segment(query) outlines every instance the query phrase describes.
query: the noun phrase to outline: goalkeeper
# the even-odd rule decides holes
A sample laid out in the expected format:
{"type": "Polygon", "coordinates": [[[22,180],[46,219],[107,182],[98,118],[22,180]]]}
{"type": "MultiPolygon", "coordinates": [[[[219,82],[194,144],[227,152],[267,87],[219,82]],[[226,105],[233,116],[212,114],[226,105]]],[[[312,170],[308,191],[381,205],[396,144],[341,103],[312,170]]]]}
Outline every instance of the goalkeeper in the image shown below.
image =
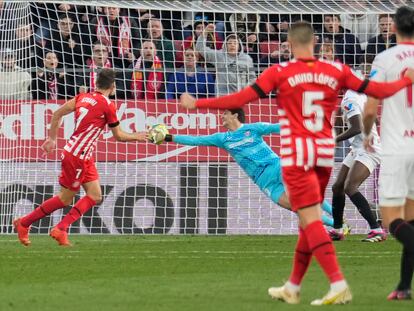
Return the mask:
{"type": "MultiPolygon", "coordinates": [[[[245,120],[245,115],[243,109],[234,109],[230,110],[225,110],[222,117],[222,124],[228,131],[205,136],[171,135],[165,135],[165,141],[172,141],[183,145],[202,146],[214,146],[225,149],[260,189],[263,192],[275,203],[287,209],[290,209],[290,204],[283,183],[279,156],[273,152],[263,139],[262,136],[274,133],[280,134],[280,125],[262,122],[249,124],[244,124],[245,120]]],[[[323,215],[323,224],[333,227],[332,208],[325,200],[321,208],[330,215],[323,215]]]]}

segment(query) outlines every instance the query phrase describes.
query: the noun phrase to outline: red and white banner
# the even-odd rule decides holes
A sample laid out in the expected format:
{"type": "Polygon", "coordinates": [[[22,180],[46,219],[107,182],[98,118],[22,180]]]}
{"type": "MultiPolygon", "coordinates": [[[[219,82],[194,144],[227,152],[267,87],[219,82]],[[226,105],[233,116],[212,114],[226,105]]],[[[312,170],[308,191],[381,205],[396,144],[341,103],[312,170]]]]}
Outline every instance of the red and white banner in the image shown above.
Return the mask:
{"type": "MultiPolygon", "coordinates": [[[[60,130],[58,142],[58,150],[45,159],[40,147],[47,136],[48,126],[53,112],[65,102],[61,101],[30,101],[28,102],[0,102],[0,160],[5,161],[9,160],[31,162],[46,161],[55,161],[59,159],[60,152],[66,141],[73,132],[75,123],[73,114],[66,116],[60,130]]],[[[147,126],[162,123],[168,126],[171,134],[200,135],[207,135],[227,130],[221,126],[221,117],[222,111],[213,109],[209,110],[196,110],[188,111],[181,108],[177,103],[169,101],[146,102],[142,101],[116,101],[121,128],[128,132],[145,130],[147,126]]],[[[224,151],[217,148],[195,147],[184,146],[171,143],[156,146],[150,143],[121,143],[114,140],[111,132],[107,130],[99,140],[96,151],[96,160],[102,162],[111,161],[179,161],[228,161],[229,157],[224,151]]],[[[247,122],[277,122],[276,103],[265,99],[245,106],[247,122]]],[[[278,152],[279,138],[274,136],[266,138],[267,142],[278,152]]]]}

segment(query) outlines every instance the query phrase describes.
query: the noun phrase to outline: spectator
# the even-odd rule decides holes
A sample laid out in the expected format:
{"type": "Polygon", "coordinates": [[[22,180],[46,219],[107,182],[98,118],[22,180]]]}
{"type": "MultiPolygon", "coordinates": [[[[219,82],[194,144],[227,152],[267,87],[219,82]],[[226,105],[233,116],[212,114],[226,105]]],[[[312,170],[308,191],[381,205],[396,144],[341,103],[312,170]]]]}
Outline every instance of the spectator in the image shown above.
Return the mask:
{"type": "Polygon", "coordinates": [[[250,56],[244,53],[240,42],[238,38],[234,33],[227,36],[222,49],[217,51],[208,47],[206,39],[209,32],[215,31],[215,27],[213,24],[209,24],[198,39],[196,45],[196,50],[203,56],[207,63],[212,63],[215,67],[217,72],[216,81],[217,86],[216,89],[217,95],[223,95],[238,91],[239,90],[246,86],[256,78],[256,75],[253,66],[253,62],[250,56]]]}
{"type": "Polygon", "coordinates": [[[51,38],[48,40],[46,40],[46,49],[55,52],[58,58],[59,62],[65,64],[65,66],[71,68],[75,65],[84,65],[83,55],[88,55],[90,48],[89,47],[86,51],[87,45],[82,45],[79,34],[78,32],[72,17],[69,15],[63,14],[59,16],[57,25],[57,29],[52,29],[51,34],[51,38]]]}
{"type": "Polygon", "coordinates": [[[35,66],[36,56],[33,33],[31,25],[26,21],[22,21],[24,22],[19,23],[15,31],[15,35],[13,39],[9,43],[9,47],[16,47],[15,54],[16,59],[17,63],[17,66],[27,70],[35,66]]]}
{"type": "MultiPolygon", "coordinates": [[[[361,45],[362,50],[366,49],[368,41],[378,33],[378,19],[377,14],[341,14],[340,17],[342,24],[343,28],[348,30],[357,37],[361,45]]],[[[362,0],[362,5],[364,3],[362,0]]]]}
{"type": "Polygon", "coordinates": [[[90,32],[92,36],[93,42],[99,41],[110,47],[109,54],[112,63],[115,67],[126,68],[132,64],[134,60],[134,52],[138,51],[139,47],[139,43],[140,36],[138,26],[134,20],[124,16],[120,16],[120,8],[116,7],[105,7],[104,9],[105,16],[98,16],[91,21],[91,27],[90,32]]]}
{"type": "MultiPolygon", "coordinates": [[[[185,38],[184,43],[184,49],[186,50],[189,48],[195,49],[195,45],[199,36],[202,34],[205,28],[208,24],[208,20],[206,17],[200,16],[196,16],[195,18],[195,22],[193,26],[193,31],[191,35],[185,38]]],[[[217,49],[218,50],[222,48],[223,42],[221,41],[217,32],[210,32],[212,33],[208,33],[208,37],[206,41],[207,42],[207,46],[213,49],[217,49]]]]}
{"type": "Polygon", "coordinates": [[[162,61],[157,55],[156,47],[154,42],[150,40],[147,40],[143,42],[141,50],[141,56],[129,68],[131,69],[126,76],[126,80],[129,85],[129,98],[138,99],[143,99],[152,100],[162,98],[162,89],[164,82],[163,66],[162,61]]]}
{"type": "Polygon", "coordinates": [[[0,65],[0,100],[30,100],[31,98],[30,90],[29,89],[31,81],[31,77],[29,73],[18,66],[17,67],[16,57],[14,53],[11,49],[6,49],[0,53],[1,60],[0,65]]]}
{"type": "Polygon", "coordinates": [[[174,65],[175,59],[175,54],[174,56],[175,50],[172,41],[164,37],[163,32],[164,32],[162,23],[159,19],[151,18],[148,23],[147,34],[147,38],[153,41],[156,47],[157,53],[158,58],[163,61],[166,68],[174,68],[175,64],[174,65]]]}
{"type": "Polygon", "coordinates": [[[291,52],[290,45],[288,41],[285,41],[280,44],[280,48],[273,51],[268,55],[263,56],[260,60],[260,63],[259,61],[261,67],[267,67],[270,65],[288,61],[291,59],[291,52]]]}
{"type": "Polygon", "coordinates": [[[59,60],[56,53],[49,51],[47,51],[43,60],[43,68],[38,71],[36,77],[32,82],[32,91],[33,99],[50,99],[48,100],[64,99],[75,96],[76,92],[74,82],[71,75],[65,75],[63,68],[59,63],[59,60]]]}
{"type": "Polygon", "coordinates": [[[260,29],[260,15],[258,14],[235,13],[230,15],[227,30],[231,33],[235,33],[238,37],[243,46],[245,52],[247,52],[252,58],[255,63],[257,63],[258,57],[258,44],[260,29]]]}
{"type": "MultiPolygon", "coordinates": [[[[185,38],[183,45],[183,49],[184,51],[191,47],[195,51],[195,47],[198,37],[203,33],[204,29],[208,24],[207,18],[200,15],[195,17],[195,22],[193,28],[192,34],[185,38]]],[[[208,33],[208,37],[206,42],[208,47],[212,49],[221,50],[223,43],[219,36],[217,32],[212,33],[208,33]]],[[[204,58],[198,54],[198,63],[203,67],[215,67],[209,64],[206,64],[204,58]]],[[[180,53],[177,52],[176,57],[176,64],[183,60],[184,56],[184,52],[180,53]]]]}
{"type": "Polygon", "coordinates": [[[214,76],[197,66],[198,57],[198,53],[191,48],[186,48],[184,55],[184,68],[178,69],[177,71],[170,74],[167,84],[166,97],[168,99],[178,99],[182,93],[187,92],[198,98],[214,96],[215,94],[214,76]]]}
{"type": "Polygon", "coordinates": [[[319,58],[330,61],[336,61],[334,46],[332,42],[328,40],[326,40],[317,46],[316,47],[316,53],[315,53],[319,58]]]}
{"type": "Polygon", "coordinates": [[[351,66],[359,65],[361,58],[362,53],[358,38],[342,27],[340,24],[341,23],[339,15],[328,14],[324,16],[324,31],[319,39],[320,44],[321,43],[327,40],[333,42],[335,50],[335,54],[338,59],[342,62],[351,66]]]}
{"type": "Polygon", "coordinates": [[[112,68],[112,65],[109,59],[109,51],[107,46],[100,42],[96,42],[93,46],[92,51],[92,59],[89,60],[88,69],[84,79],[83,77],[77,84],[81,85],[80,92],[93,92],[95,89],[95,81],[99,70],[105,68],[112,68]]]}
{"type": "Polygon", "coordinates": [[[366,55],[372,55],[374,56],[395,45],[396,45],[396,34],[392,31],[393,17],[387,14],[380,14],[378,18],[379,24],[379,31],[380,31],[379,35],[369,40],[366,51],[366,55]]]}

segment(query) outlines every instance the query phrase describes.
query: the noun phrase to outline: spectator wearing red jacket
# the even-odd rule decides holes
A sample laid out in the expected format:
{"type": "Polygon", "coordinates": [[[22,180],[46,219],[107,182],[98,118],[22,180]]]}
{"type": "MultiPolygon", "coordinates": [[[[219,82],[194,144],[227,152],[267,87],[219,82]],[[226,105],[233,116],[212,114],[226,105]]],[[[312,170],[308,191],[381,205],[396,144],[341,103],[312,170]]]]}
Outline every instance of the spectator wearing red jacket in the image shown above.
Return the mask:
{"type": "Polygon", "coordinates": [[[163,98],[164,74],[162,60],[157,55],[157,50],[153,40],[147,40],[143,42],[139,58],[128,68],[132,70],[126,74],[127,85],[129,85],[129,91],[127,97],[139,100],[143,99],[152,100],[159,98],[163,98]]]}

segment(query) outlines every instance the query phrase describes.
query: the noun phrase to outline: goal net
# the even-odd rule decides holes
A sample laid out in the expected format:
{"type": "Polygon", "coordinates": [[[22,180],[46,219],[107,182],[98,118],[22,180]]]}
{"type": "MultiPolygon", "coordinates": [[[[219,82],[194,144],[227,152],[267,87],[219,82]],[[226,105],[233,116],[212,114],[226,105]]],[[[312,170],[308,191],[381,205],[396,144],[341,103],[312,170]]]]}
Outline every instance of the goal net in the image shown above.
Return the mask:
{"type": "MultiPolygon", "coordinates": [[[[186,90],[199,98],[225,94],[236,91],[249,84],[269,65],[288,60],[291,56],[285,33],[292,22],[303,19],[312,23],[318,35],[317,54],[322,57],[344,62],[363,71],[375,55],[396,42],[390,28],[391,15],[403,1],[292,1],[277,0],[169,1],[101,1],[1,1],[0,6],[0,226],[1,233],[12,233],[12,219],[30,212],[59,190],[60,154],[64,144],[74,130],[74,115],[65,116],[60,130],[57,151],[45,158],[40,148],[47,135],[51,114],[66,100],[79,93],[94,91],[97,72],[102,68],[114,68],[117,73],[117,92],[114,98],[122,128],[130,133],[158,123],[167,124],[171,134],[208,135],[223,130],[221,112],[216,110],[187,111],[179,107],[176,100],[186,90]],[[239,43],[235,50],[231,45],[232,40],[239,43]]],[[[96,158],[104,200],[71,226],[70,232],[118,234],[145,233],[180,234],[288,234],[297,232],[296,216],[271,202],[225,152],[214,147],[193,147],[170,143],[157,146],[144,143],[116,143],[109,130],[100,139],[96,149],[96,158]]],[[[276,99],[272,95],[245,107],[247,122],[278,122],[276,99]]],[[[32,233],[45,233],[68,212],[69,206],[32,225],[32,233]]],[[[353,205],[347,201],[345,215],[354,232],[364,233],[368,228],[353,205]]],[[[377,175],[376,170],[360,188],[376,208],[377,175]]],[[[338,146],[332,183],[349,148],[347,143],[338,146]]],[[[265,138],[275,152],[279,153],[279,136],[274,134],[265,138]]],[[[330,185],[326,193],[326,200],[331,201],[330,185]]]]}

